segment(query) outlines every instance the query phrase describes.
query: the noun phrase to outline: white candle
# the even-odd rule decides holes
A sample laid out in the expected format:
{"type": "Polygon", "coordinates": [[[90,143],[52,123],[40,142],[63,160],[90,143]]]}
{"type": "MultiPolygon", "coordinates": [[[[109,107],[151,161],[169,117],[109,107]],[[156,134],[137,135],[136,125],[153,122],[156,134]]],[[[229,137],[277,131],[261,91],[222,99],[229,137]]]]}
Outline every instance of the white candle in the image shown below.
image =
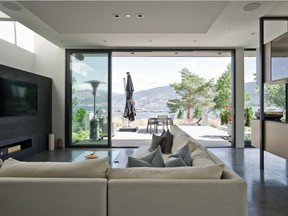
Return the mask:
{"type": "Polygon", "coordinates": [[[50,151],[54,150],[55,142],[54,138],[54,134],[49,134],[49,151],[50,151]]]}

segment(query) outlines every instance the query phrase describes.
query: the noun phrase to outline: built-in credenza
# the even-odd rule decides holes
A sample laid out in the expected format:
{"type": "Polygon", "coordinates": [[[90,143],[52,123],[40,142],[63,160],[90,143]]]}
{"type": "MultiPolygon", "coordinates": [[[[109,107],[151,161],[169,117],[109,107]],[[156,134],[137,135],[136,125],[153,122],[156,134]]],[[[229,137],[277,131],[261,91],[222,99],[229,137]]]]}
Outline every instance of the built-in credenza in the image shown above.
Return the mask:
{"type": "MultiPolygon", "coordinates": [[[[286,159],[288,159],[288,124],[280,121],[273,121],[265,120],[264,123],[265,130],[264,139],[264,150],[268,152],[272,153],[286,159]]],[[[255,147],[260,148],[260,120],[256,119],[253,119],[252,121],[251,136],[252,134],[251,140],[251,144],[255,147]]]]}

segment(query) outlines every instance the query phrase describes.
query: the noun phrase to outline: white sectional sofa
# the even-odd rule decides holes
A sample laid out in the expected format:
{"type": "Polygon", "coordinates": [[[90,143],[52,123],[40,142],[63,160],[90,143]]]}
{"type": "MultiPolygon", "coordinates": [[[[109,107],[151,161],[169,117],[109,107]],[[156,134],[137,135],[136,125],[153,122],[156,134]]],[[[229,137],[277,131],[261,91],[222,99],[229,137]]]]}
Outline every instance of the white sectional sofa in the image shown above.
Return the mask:
{"type": "MultiPolygon", "coordinates": [[[[247,186],[245,181],[227,166],[218,158],[198,143],[191,137],[176,126],[171,126],[171,132],[173,136],[172,154],[176,152],[188,143],[192,158],[192,167],[167,168],[142,168],[110,169],[108,175],[108,216],[149,216],[153,215],[162,216],[247,216],[247,186]],[[207,167],[213,167],[217,169],[223,165],[223,170],[217,180],[218,170],[216,170],[216,176],[212,175],[208,174],[206,179],[196,177],[188,178],[186,174],[194,172],[193,168],[202,168],[204,172],[208,172],[207,167]],[[164,173],[162,178],[162,169],[167,169],[171,174],[164,173]]],[[[147,147],[139,147],[135,155],[138,159],[150,153],[147,147]]],[[[169,154],[163,154],[164,161],[168,159],[169,154]]]]}
{"type": "MultiPolygon", "coordinates": [[[[189,141],[189,145],[194,165],[190,167],[158,168],[147,168],[143,167],[129,168],[108,168],[108,158],[69,163],[45,163],[8,161],[4,163],[0,169],[0,203],[1,215],[10,216],[26,215],[33,216],[84,216],[88,215],[103,216],[223,216],[247,216],[247,187],[245,181],[234,172],[215,156],[174,125],[171,129],[173,136],[172,154],[174,153],[189,141]]],[[[150,152],[144,148],[139,148],[136,155],[140,158],[150,152]]],[[[164,154],[165,159],[169,156],[164,154]]]]}

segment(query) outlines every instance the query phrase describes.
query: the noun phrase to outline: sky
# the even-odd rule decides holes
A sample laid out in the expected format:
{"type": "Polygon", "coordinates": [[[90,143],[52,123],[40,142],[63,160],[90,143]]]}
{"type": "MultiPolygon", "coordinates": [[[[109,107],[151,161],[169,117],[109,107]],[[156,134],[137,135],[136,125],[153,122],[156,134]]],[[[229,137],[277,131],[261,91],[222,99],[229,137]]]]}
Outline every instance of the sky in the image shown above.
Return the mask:
{"type": "MultiPolygon", "coordinates": [[[[135,92],[161,86],[168,86],[169,83],[180,82],[181,78],[179,71],[185,68],[194,73],[208,80],[212,78],[216,81],[226,69],[227,65],[231,62],[231,57],[113,57],[112,62],[112,92],[124,93],[124,87],[123,78],[126,78],[126,72],[130,72],[134,86],[135,92]]],[[[254,80],[253,73],[256,73],[255,62],[255,58],[245,58],[245,82],[250,82],[254,80]]]]}
{"type": "MultiPolygon", "coordinates": [[[[163,86],[168,86],[172,83],[181,81],[181,76],[179,72],[186,67],[191,72],[200,76],[207,80],[214,78],[215,82],[223,73],[231,62],[231,57],[112,57],[112,92],[123,94],[124,92],[124,79],[127,77],[126,72],[130,72],[134,86],[134,90],[135,92],[163,86]]],[[[94,79],[104,82],[97,88],[99,89],[108,91],[108,54],[87,54],[84,59],[80,61],[75,58],[73,58],[71,65],[73,73],[73,76],[76,80],[75,88],[78,90],[91,89],[91,85],[86,82],[94,79]]],[[[256,57],[246,57],[244,66],[245,74],[245,82],[250,82],[254,81],[254,75],[256,71],[256,57]]]]}

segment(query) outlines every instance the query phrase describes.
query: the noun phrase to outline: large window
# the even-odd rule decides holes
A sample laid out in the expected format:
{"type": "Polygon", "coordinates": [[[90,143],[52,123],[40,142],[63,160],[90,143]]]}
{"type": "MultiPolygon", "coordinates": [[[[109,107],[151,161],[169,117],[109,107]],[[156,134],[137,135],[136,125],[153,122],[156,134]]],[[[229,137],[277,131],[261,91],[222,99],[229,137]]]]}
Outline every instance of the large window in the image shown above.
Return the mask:
{"type": "Polygon", "coordinates": [[[68,130],[69,138],[72,146],[108,146],[108,130],[109,126],[108,119],[109,115],[108,104],[108,86],[109,81],[108,74],[108,52],[103,52],[103,53],[91,51],[84,52],[76,51],[68,51],[69,65],[69,72],[68,77],[70,89],[67,91],[71,94],[67,96],[71,101],[67,104],[71,104],[69,115],[70,122],[68,130]]]}

